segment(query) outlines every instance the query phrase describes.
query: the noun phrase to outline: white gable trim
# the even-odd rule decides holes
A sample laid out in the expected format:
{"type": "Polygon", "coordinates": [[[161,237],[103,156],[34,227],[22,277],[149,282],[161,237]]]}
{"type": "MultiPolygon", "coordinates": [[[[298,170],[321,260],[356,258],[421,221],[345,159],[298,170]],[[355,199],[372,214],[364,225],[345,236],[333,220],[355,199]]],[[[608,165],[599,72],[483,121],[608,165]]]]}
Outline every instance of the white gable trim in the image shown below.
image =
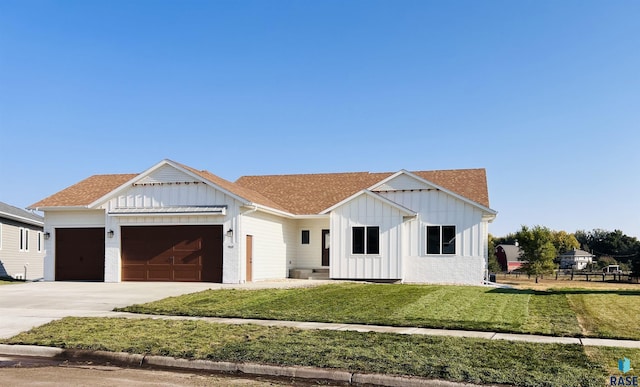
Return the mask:
{"type": "Polygon", "coordinates": [[[367,195],[392,207],[398,210],[407,216],[411,217],[417,215],[415,212],[399,204],[388,199],[369,190],[365,189],[356,193],[336,204],[319,213],[322,214],[327,214],[339,207],[349,202],[362,195],[367,195]]]}
{"type": "Polygon", "coordinates": [[[432,187],[437,190],[441,191],[458,199],[466,203],[476,207],[486,212],[494,217],[497,215],[497,211],[491,209],[456,193],[434,183],[410,172],[403,169],[386,178],[369,188],[369,190],[374,191],[378,187],[403,174],[415,179],[420,182],[427,185],[432,187]]]}
{"type": "Polygon", "coordinates": [[[168,159],[165,159],[133,178],[87,206],[87,208],[95,208],[114,197],[120,192],[128,188],[133,184],[141,180],[163,166],[168,165],[186,174],[200,182],[204,183],[241,202],[249,204],[248,200],[220,187],[211,181],[193,173],[174,162],[168,159]]]}

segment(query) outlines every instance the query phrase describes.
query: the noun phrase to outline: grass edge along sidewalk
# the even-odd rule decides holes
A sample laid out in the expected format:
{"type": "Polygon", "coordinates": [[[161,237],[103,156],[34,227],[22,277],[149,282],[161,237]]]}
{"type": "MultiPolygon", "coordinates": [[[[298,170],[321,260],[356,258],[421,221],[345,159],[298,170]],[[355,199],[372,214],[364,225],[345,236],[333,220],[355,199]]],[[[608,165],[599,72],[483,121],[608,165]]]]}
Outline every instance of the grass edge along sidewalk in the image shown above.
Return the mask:
{"type": "Polygon", "coordinates": [[[589,337],[640,340],[640,326],[634,316],[640,315],[640,290],[616,289],[597,290],[591,289],[554,289],[542,291],[464,286],[344,283],[339,283],[306,288],[247,290],[210,290],[117,309],[123,311],[136,313],[193,316],[251,318],[277,320],[327,322],[488,331],[574,337],[589,337]]]}
{"type": "Polygon", "coordinates": [[[3,341],[7,344],[21,344],[175,357],[177,358],[237,362],[248,362],[284,366],[307,366],[367,373],[415,376],[419,377],[480,384],[509,384],[519,386],[600,386],[615,369],[617,358],[625,357],[640,363],[640,350],[634,349],[584,347],[577,345],[528,343],[465,338],[405,335],[382,333],[368,333],[345,331],[300,330],[292,328],[249,325],[230,325],[188,320],[133,319],[119,318],[80,318],[68,317],[47,324],[3,341]]]}

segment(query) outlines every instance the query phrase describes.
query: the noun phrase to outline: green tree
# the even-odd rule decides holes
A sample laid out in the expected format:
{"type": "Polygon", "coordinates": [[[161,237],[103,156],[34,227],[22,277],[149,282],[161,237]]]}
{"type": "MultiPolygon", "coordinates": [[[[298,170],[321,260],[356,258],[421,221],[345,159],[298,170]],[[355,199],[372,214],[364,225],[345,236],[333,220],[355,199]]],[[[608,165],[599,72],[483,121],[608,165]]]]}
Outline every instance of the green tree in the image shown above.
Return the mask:
{"type": "Polygon", "coordinates": [[[500,272],[502,270],[496,256],[495,251],[496,244],[495,243],[495,238],[490,233],[488,236],[488,268],[489,272],[494,273],[500,272]]]}
{"type": "Polygon", "coordinates": [[[619,263],[612,257],[610,256],[601,256],[597,261],[598,268],[601,269],[606,267],[610,265],[615,265],[619,263]]]}
{"type": "Polygon", "coordinates": [[[535,275],[536,284],[540,275],[553,272],[555,268],[554,260],[558,254],[554,245],[554,232],[547,227],[539,226],[535,226],[531,228],[523,225],[521,229],[515,235],[523,253],[519,260],[526,261],[523,267],[525,272],[530,275],[535,275]]]}
{"type": "Polygon", "coordinates": [[[570,234],[565,231],[553,231],[553,241],[554,246],[559,254],[561,254],[571,250],[580,248],[580,243],[576,238],[574,234],[570,234]]]}

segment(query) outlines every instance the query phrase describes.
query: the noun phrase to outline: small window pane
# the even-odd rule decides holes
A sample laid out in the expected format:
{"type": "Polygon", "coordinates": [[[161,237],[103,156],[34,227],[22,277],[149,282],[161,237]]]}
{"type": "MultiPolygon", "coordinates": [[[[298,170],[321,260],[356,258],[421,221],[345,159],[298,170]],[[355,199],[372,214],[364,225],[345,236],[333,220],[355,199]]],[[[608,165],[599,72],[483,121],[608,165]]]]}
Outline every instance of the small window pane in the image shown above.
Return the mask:
{"type": "Polygon", "coordinates": [[[301,243],[304,244],[309,244],[309,239],[310,237],[309,230],[302,230],[302,232],[301,236],[302,240],[301,243]]]}
{"type": "Polygon", "coordinates": [[[366,241],[367,246],[366,253],[369,254],[379,254],[379,227],[367,227],[367,243],[366,241]]]}
{"type": "Polygon", "coordinates": [[[455,226],[442,226],[442,254],[455,254],[455,245],[456,233],[455,226]]]}
{"type": "Polygon", "coordinates": [[[427,254],[440,254],[440,226],[427,226],[427,254]]]}
{"type": "Polygon", "coordinates": [[[25,251],[28,251],[29,249],[29,231],[28,229],[24,229],[25,233],[24,241],[25,251]]]}
{"type": "Polygon", "coordinates": [[[352,254],[365,254],[365,227],[353,227],[352,232],[352,254]]]}

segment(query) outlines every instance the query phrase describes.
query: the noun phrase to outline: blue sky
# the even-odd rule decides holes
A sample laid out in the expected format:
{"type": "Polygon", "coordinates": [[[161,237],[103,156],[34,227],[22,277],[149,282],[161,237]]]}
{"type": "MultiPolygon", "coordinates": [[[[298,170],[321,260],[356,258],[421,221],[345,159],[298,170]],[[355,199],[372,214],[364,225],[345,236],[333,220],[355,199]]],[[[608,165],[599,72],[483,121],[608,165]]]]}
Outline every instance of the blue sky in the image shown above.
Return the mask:
{"type": "Polygon", "coordinates": [[[491,207],[500,212],[489,232],[498,236],[517,231],[521,225],[542,225],[558,230],[618,229],[640,238],[640,155],[640,1],[476,1],[298,1],[165,1],[66,1],[1,0],[0,9],[0,200],[23,208],[93,174],[142,172],[166,157],[234,181],[241,175],[359,171],[381,171],[487,168],[491,207]]]}

